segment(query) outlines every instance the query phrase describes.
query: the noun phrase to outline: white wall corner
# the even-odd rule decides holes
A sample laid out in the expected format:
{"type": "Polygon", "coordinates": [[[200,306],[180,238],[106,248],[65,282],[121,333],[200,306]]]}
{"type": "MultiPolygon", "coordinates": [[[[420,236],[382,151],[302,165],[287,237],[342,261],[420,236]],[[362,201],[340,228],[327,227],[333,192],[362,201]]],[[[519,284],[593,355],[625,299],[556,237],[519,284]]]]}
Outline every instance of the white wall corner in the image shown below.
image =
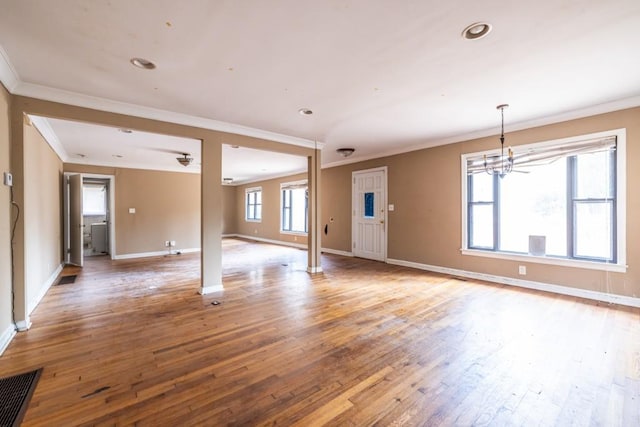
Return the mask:
{"type": "Polygon", "coordinates": [[[21,82],[17,73],[15,69],[11,63],[7,54],[3,47],[0,44],[0,80],[9,92],[13,94],[18,87],[21,82]]]}
{"type": "Polygon", "coordinates": [[[571,296],[610,303],[633,307],[640,308],[640,298],[588,290],[552,284],[518,279],[507,277],[468,271],[445,267],[430,265],[407,261],[394,259],[387,259],[387,263],[450,275],[463,277],[507,285],[571,296]]]}
{"type": "Polygon", "coordinates": [[[7,326],[7,327],[2,333],[0,336],[0,354],[1,356],[10,343],[13,338],[16,334],[16,327],[13,323],[7,326]]]}
{"type": "Polygon", "coordinates": [[[31,314],[44,297],[50,288],[55,282],[59,275],[62,271],[64,264],[60,264],[53,273],[42,286],[38,294],[32,299],[29,302],[27,309],[28,314],[31,314]]]}

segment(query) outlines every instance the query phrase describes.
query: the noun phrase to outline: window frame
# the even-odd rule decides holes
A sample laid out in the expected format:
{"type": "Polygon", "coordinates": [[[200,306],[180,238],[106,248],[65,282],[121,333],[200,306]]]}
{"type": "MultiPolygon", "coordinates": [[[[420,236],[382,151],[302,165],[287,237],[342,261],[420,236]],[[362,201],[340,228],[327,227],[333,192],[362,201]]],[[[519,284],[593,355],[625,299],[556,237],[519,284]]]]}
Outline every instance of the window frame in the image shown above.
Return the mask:
{"type": "Polygon", "coordinates": [[[308,198],[308,180],[300,180],[298,181],[288,182],[280,184],[280,234],[287,234],[304,236],[308,236],[308,211],[309,207],[308,198]],[[284,206],[285,198],[285,191],[304,187],[306,192],[305,215],[305,225],[306,231],[288,230],[284,229],[285,208],[289,210],[289,221],[290,227],[293,222],[293,211],[292,206],[286,207],[284,206]]]}
{"type": "Polygon", "coordinates": [[[258,206],[262,207],[262,187],[253,187],[245,189],[245,222],[251,222],[260,223],[262,219],[262,208],[260,211],[260,217],[256,219],[256,207],[258,206]],[[256,203],[250,204],[249,195],[252,193],[260,193],[261,203],[256,203]],[[253,211],[253,216],[251,219],[249,216],[250,206],[253,211]]]}
{"type": "MultiPolygon", "coordinates": [[[[494,249],[469,248],[470,231],[468,227],[468,220],[471,216],[469,210],[471,205],[468,200],[470,178],[467,172],[467,159],[485,155],[489,156],[499,154],[500,148],[478,152],[461,154],[461,254],[466,255],[534,263],[619,272],[626,272],[627,267],[626,262],[626,128],[620,128],[606,131],[528,144],[518,146],[517,151],[554,145],[566,145],[577,144],[586,140],[616,136],[616,158],[614,164],[614,206],[616,214],[612,234],[614,244],[612,248],[615,262],[578,258],[567,258],[548,256],[541,256],[495,250],[498,240],[496,235],[498,231],[494,220],[494,249]]],[[[577,199],[568,199],[573,211],[577,199]]],[[[573,191],[567,193],[567,198],[575,196],[573,191]]],[[[494,209],[498,209],[496,201],[494,196],[494,209]]],[[[568,240],[574,237],[569,235],[568,240]]]]}

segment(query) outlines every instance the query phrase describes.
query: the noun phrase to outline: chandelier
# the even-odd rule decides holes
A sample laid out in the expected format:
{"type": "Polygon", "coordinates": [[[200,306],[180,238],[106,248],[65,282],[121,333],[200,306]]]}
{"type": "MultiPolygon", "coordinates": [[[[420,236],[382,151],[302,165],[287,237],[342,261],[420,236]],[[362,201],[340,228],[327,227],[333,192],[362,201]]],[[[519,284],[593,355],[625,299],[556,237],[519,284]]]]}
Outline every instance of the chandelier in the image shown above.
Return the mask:
{"type": "Polygon", "coordinates": [[[504,109],[508,108],[509,104],[502,104],[495,107],[502,112],[501,113],[502,122],[501,123],[501,134],[500,139],[501,147],[500,156],[493,156],[488,160],[486,155],[484,155],[484,168],[487,173],[491,175],[498,175],[501,179],[507,174],[513,171],[514,160],[513,156],[513,152],[510,147],[508,147],[507,156],[504,155],[504,109]]]}

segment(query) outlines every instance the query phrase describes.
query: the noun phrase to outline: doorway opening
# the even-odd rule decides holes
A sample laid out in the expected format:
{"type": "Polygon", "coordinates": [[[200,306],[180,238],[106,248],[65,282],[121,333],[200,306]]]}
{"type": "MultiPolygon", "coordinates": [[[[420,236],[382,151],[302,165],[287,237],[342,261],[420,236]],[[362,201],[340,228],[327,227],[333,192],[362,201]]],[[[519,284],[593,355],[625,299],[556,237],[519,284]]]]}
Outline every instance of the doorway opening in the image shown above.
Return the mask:
{"type": "Polygon", "coordinates": [[[65,253],[65,263],[70,265],[83,266],[84,257],[101,255],[113,258],[115,238],[113,227],[114,222],[113,213],[114,189],[113,176],[107,175],[77,174],[65,173],[64,197],[65,253]]]}

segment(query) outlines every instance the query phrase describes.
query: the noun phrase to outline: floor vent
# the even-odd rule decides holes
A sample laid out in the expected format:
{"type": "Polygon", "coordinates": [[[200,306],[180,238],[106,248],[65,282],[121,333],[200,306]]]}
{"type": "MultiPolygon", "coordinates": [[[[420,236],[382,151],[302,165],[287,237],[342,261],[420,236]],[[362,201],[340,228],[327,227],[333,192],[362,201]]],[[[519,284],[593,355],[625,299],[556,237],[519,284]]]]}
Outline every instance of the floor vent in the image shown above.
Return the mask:
{"type": "Polygon", "coordinates": [[[42,370],[42,368],[36,370],[10,377],[0,379],[0,426],[19,426],[23,418],[30,400],[35,389],[42,370]]]}

